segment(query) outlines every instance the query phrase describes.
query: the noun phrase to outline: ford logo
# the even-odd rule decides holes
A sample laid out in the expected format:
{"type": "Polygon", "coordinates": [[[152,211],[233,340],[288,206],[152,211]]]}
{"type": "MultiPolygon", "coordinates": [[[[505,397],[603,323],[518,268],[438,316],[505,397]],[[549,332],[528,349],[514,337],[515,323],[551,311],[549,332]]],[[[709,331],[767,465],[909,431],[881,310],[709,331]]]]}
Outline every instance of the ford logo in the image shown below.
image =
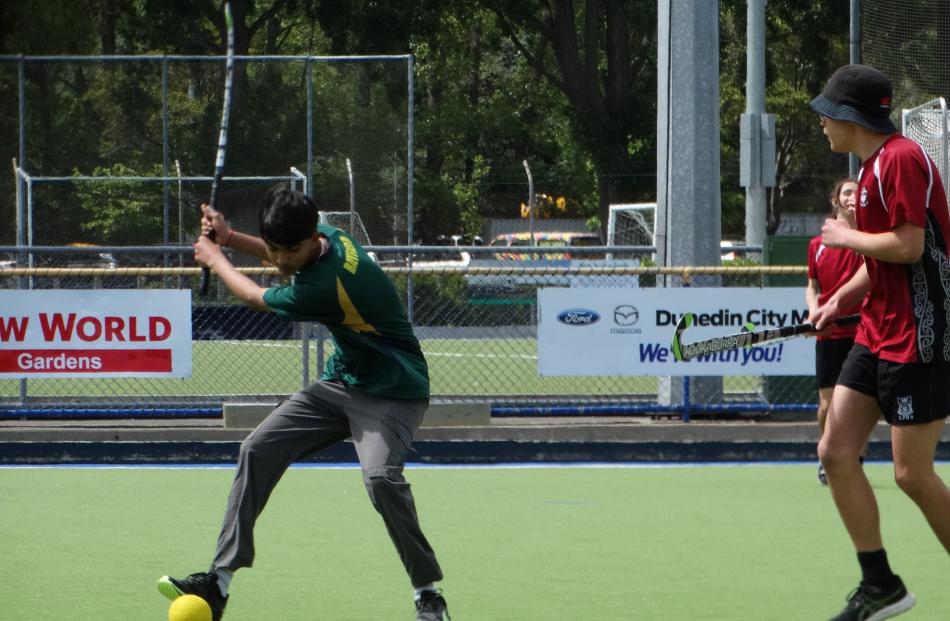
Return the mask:
{"type": "Polygon", "coordinates": [[[600,315],[593,310],[576,308],[577,309],[568,309],[560,312],[557,316],[557,320],[561,323],[568,325],[581,326],[594,324],[600,319],[600,315]]]}

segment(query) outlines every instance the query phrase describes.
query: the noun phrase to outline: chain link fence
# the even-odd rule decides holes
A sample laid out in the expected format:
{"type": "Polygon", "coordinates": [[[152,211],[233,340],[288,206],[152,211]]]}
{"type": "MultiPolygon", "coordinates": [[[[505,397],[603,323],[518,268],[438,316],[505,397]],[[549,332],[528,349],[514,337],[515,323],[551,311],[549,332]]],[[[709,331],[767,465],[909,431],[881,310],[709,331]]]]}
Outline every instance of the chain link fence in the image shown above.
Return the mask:
{"type": "MultiPolygon", "coordinates": [[[[0,228],[0,244],[27,245],[85,243],[104,245],[169,244],[195,236],[197,218],[193,211],[209,194],[219,128],[225,57],[172,55],[104,56],[0,56],[0,136],[5,137],[16,174],[0,176],[0,222],[17,224],[0,228]]],[[[254,230],[263,191],[280,181],[297,179],[322,211],[347,211],[355,200],[370,240],[378,244],[407,243],[412,233],[413,105],[413,61],[410,55],[376,56],[238,56],[235,60],[235,81],[225,173],[218,201],[232,223],[242,230],[254,230]]]]}
{"type": "MultiPolygon", "coordinates": [[[[613,249],[614,261],[603,260],[608,248],[541,248],[520,260],[498,259],[486,248],[423,248],[369,247],[400,290],[430,366],[433,400],[456,402],[490,402],[495,413],[544,414],[702,412],[761,412],[811,409],[816,390],[813,377],[724,377],[715,402],[698,399],[672,407],[662,399],[664,378],[649,376],[539,376],[537,369],[537,292],[540,287],[565,287],[583,281],[584,287],[616,286],[619,278],[636,280],[640,288],[687,286],[714,281],[723,287],[766,287],[804,278],[805,266],[743,266],[662,268],[636,265],[636,257],[613,249]],[[596,260],[577,260],[578,253],[595,253],[596,260]]],[[[252,311],[233,299],[215,278],[208,298],[197,296],[198,274],[189,247],[145,247],[30,248],[34,267],[20,265],[24,248],[0,247],[0,289],[192,289],[193,374],[181,379],[103,378],[0,379],[0,407],[12,413],[36,410],[105,409],[152,411],[220,411],[221,401],[266,402],[282,398],[318,378],[333,343],[321,325],[282,322],[273,314],[252,311]],[[175,267],[162,266],[167,257],[175,267]]],[[[240,267],[264,288],[281,282],[274,269],[264,266],[240,267]]]]}

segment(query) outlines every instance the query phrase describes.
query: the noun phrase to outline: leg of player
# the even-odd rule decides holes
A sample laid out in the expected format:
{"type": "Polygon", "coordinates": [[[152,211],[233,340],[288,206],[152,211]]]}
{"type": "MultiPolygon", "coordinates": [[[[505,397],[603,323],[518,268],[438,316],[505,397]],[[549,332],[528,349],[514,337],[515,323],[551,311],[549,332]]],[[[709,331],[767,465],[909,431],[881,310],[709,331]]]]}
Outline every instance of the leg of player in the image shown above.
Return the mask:
{"type": "Polygon", "coordinates": [[[914,605],[914,596],[909,593],[901,580],[890,568],[882,541],[878,507],[874,493],[859,461],[859,457],[881,414],[876,398],[838,384],[835,388],[825,430],[819,445],[819,456],[825,468],[834,501],[855,548],[862,575],[859,585],[849,596],[847,607],[831,621],[878,621],[900,614],[914,605]]]}
{"type": "MultiPolygon", "coordinates": [[[[819,388],[819,402],[817,412],[817,421],[819,429],[819,438],[823,437],[826,424],[827,415],[830,407],[834,387],[827,387],[819,388]]],[[[824,467],[819,460],[818,473],[818,481],[823,485],[827,486],[828,482],[824,467]]]]}
{"type": "Polygon", "coordinates": [[[158,590],[171,601],[186,593],[200,596],[208,602],[212,610],[214,621],[220,620],[228,600],[228,592],[231,578],[237,569],[251,566],[255,555],[253,529],[279,479],[294,460],[345,439],[350,432],[341,403],[333,402],[314,393],[312,387],[297,393],[281,403],[241,444],[235,476],[232,484],[211,570],[192,574],[181,579],[164,576],[158,581],[158,590]]]}
{"type": "Polygon", "coordinates": [[[421,530],[410,485],[403,476],[403,469],[413,437],[421,423],[428,404],[426,400],[398,400],[381,398],[351,391],[347,412],[355,448],[362,467],[364,483],[372,503],[382,518],[392,541],[408,574],[415,593],[416,621],[449,621],[446,602],[435,583],[442,579],[443,575],[433,550],[421,530]]]}
{"type": "Polygon", "coordinates": [[[944,419],[924,424],[892,427],[892,441],[894,457],[895,478],[898,485],[918,506],[945,549],[950,553],[950,490],[934,470],[935,451],[944,427],[944,419]]]}
{"type": "Polygon", "coordinates": [[[867,551],[882,548],[876,499],[858,458],[866,441],[880,417],[880,411],[874,398],[844,386],[840,385],[835,387],[831,406],[822,438],[819,444],[819,456],[826,471],[834,500],[857,551],[867,551]]]}

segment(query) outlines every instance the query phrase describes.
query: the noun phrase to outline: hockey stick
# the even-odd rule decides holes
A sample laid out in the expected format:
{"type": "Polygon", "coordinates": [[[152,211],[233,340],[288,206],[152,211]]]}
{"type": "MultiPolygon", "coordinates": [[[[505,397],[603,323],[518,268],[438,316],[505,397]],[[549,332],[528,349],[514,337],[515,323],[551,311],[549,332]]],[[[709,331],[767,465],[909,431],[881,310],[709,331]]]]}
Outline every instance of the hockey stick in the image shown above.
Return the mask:
{"type": "MultiPolygon", "coordinates": [[[[227,30],[226,73],[220,129],[209,204],[210,209],[216,209],[217,197],[223,174],[227,144],[228,129],[233,85],[234,63],[234,28],[231,10],[229,2],[225,2],[223,7],[227,30]]],[[[205,266],[202,270],[202,276],[199,293],[202,297],[207,295],[210,282],[210,270],[205,266]]],[[[214,242],[215,236],[213,228],[206,236],[214,242]]]]}
{"type": "MultiPolygon", "coordinates": [[[[816,331],[814,324],[808,322],[776,328],[753,331],[744,330],[740,333],[698,341],[693,343],[682,343],[682,336],[686,329],[695,324],[695,315],[691,313],[684,313],[680,318],[675,329],[672,341],[672,350],[675,361],[683,361],[692,359],[697,357],[745,347],[749,347],[786,338],[803,335],[812,334],[816,331]]],[[[861,315],[851,315],[836,319],[834,323],[839,326],[853,325],[858,323],[861,315]]]]}

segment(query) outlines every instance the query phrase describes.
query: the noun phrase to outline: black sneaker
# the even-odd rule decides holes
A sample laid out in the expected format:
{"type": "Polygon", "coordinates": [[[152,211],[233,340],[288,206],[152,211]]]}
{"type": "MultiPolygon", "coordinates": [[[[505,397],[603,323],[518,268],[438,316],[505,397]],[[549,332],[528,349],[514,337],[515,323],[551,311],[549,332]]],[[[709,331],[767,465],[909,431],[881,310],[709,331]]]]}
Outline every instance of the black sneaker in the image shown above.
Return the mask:
{"type": "Polygon", "coordinates": [[[217,577],[214,573],[199,572],[182,579],[177,579],[167,576],[160,578],[157,585],[159,592],[171,601],[185,594],[191,594],[199,596],[209,604],[212,612],[213,621],[220,621],[222,617],[228,598],[222,595],[218,584],[217,577]]]}
{"type": "Polygon", "coordinates": [[[824,468],[822,464],[819,464],[818,469],[817,478],[819,483],[823,486],[828,486],[828,481],[827,476],[824,468]]]}
{"type": "Polygon", "coordinates": [[[848,603],[844,610],[830,621],[880,621],[894,617],[911,609],[915,603],[914,595],[908,592],[902,581],[897,577],[897,586],[890,588],[880,588],[863,582],[848,596],[848,603]]]}
{"type": "Polygon", "coordinates": [[[422,592],[418,600],[416,600],[416,621],[451,621],[450,617],[448,613],[445,599],[441,596],[441,591],[433,591],[427,590],[422,592]]]}

